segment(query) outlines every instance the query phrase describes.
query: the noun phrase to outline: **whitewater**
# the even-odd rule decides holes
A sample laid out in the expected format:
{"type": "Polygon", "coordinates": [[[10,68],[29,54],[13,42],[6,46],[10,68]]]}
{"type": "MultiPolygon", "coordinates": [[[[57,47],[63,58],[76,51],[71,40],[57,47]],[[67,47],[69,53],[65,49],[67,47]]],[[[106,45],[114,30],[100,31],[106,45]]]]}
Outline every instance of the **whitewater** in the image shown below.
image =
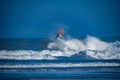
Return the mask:
{"type": "Polygon", "coordinates": [[[57,57],[71,57],[77,55],[86,55],[83,57],[87,57],[95,59],[107,59],[105,60],[112,59],[120,59],[120,41],[111,42],[107,42],[103,41],[98,38],[92,36],[88,36],[84,39],[76,39],[72,38],[64,40],[65,39],[52,40],[54,41],[49,42],[48,46],[47,44],[47,49],[39,51],[29,50],[0,50],[0,59],[3,60],[1,59],[5,60],[3,59],[12,60],[55,60],[59,58],[57,57]]]}
{"type": "Polygon", "coordinates": [[[52,40],[42,39],[15,39],[0,40],[0,80],[7,80],[11,79],[22,80],[40,80],[38,79],[45,80],[51,79],[56,80],[81,80],[79,79],[86,80],[113,80],[119,80],[120,78],[119,73],[120,75],[120,41],[118,40],[109,42],[102,40],[99,38],[92,36],[87,36],[86,38],[80,39],[74,38],[60,39],[60,38],[52,40]]]}

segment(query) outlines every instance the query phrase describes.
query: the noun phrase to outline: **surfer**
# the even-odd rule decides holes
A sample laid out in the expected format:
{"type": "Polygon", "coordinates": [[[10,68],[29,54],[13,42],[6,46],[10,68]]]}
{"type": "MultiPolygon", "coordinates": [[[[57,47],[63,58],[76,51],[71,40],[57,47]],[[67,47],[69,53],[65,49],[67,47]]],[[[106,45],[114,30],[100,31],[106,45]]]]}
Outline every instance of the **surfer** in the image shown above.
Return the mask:
{"type": "Polygon", "coordinates": [[[57,38],[62,38],[62,30],[60,28],[57,32],[57,37],[55,38],[59,39],[57,38]]]}

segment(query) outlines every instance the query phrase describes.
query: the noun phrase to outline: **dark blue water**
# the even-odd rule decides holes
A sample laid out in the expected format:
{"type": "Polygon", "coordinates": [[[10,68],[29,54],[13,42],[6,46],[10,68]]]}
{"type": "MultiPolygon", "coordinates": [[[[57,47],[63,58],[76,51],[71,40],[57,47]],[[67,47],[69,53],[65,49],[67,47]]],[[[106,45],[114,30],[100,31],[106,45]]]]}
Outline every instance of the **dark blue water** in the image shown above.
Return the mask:
{"type": "MultiPolygon", "coordinates": [[[[78,47],[76,43],[74,43],[75,41],[79,44],[82,44],[75,40],[71,40],[69,41],[73,41],[68,45],[73,47],[68,48],[64,50],[65,49],[57,49],[52,48],[52,49],[48,47],[49,43],[54,42],[56,42],[48,39],[1,39],[0,42],[0,80],[12,80],[10,79],[19,80],[40,80],[38,79],[45,80],[52,80],[50,79],[57,80],[104,80],[120,80],[120,43],[118,39],[108,39],[103,38],[100,42],[94,39],[90,38],[86,40],[79,40],[84,44],[86,48],[83,50],[79,50],[79,47],[82,48],[82,46],[78,46],[78,47]],[[106,45],[107,45],[104,50],[100,48],[106,46],[106,45]],[[99,44],[100,47],[95,46],[95,44],[99,44]],[[89,45],[85,44],[87,43],[92,43],[89,45]],[[94,49],[96,50],[93,50],[93,46],[94,44],[94,49]],[[93,42],[89,41],[92,39],[93,42]],[[101,42],[104,41],[105,43],[101,42]],[[89,42],[85,42],[85,41],[87,41],[89,42]],[[73,46],[75,44],[76,46],[73,46]],[[91,46],[90,47],[90,48],[87,47],[91,46]]],[[[62,46],[57,46],[61,44],[62,45],[63,43],[60,42],[60,44],[56,43],[57,44],[56,46],[60,47],[62,46]]],[[[67,47],[64,45],[64,46],[61,47],[67,47]]],[[[66,40],[66,42],[70,42],[68,41],[66,40]]]]}

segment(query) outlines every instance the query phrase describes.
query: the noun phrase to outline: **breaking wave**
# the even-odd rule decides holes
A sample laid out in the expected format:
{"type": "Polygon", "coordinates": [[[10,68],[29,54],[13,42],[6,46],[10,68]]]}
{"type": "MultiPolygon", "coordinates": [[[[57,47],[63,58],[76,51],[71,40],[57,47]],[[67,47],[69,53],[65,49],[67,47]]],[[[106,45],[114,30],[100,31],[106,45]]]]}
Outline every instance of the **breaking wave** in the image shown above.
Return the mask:
{"type": "Polygon", "coordinates": [[[42,64],[8,64],[0,65],[0,68],[42,68],[55,67],[99,67],[97,66],[101,67],[105,66],[104,67],[106,66],[107,67],[117,66],[115,67],[120,66],[120,64],[118,63],[110,63],[104,62],[106,63],[100,62],[93,62],[95,63],[91,62],[87,62],[85,63],[50,63],[44,64],[46,63],[42,64]]]}
{"type": "Polygon", "coordinates": [[[120,59],[120,43],[119,41],[111,42],[107,42],[103,41],[98,38],[90,36],[87,36],[86,38],[82,40],[76,39],[66,39],[68,40],[59,39],[49,43],[47,47],[48,47],[48,49],[40,51],[26,50],[10,50],[12,51],[2,50],[0,52],[0,59],[9,59],[26,60],[41,60],[45,59],[52,60],[57,59],[57,57],[63,56],[68,57],[72,57],[73,55],[82,54],[86,54],[84,55],[88,56],[92,58],[99,59],[120,59]],[[80,53],[83,52],[85,53],[80,53]]]}

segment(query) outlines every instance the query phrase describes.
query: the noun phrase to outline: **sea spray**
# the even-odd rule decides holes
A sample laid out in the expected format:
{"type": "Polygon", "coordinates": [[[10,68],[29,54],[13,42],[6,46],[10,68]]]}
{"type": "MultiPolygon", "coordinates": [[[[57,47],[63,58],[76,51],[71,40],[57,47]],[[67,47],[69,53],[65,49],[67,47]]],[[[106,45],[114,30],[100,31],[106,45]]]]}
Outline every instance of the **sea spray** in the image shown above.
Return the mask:
{"type": "Polygon", "coordinates": [[[84,54],[88,57],[90,57],[96,59],[120,59],[120,42],[118,41],[112,42],[108,42],[102,41],[99,39],[95,37],[91,36],[87,36],[85,39],[81,40],[72,38],[73,39],[69,39],[65,40],[64,39],[56,40],[53,41],[48,44],[48,49],[43,50],[39,51],[27,50],[1,50],[0,53],[0,59],[5,59],[22,60],[41,60],[45,59],[50,60],[58,59],[57,57],[63,56],[64,57],[72,57],[74,55],[80,54],[84,54]]]}

